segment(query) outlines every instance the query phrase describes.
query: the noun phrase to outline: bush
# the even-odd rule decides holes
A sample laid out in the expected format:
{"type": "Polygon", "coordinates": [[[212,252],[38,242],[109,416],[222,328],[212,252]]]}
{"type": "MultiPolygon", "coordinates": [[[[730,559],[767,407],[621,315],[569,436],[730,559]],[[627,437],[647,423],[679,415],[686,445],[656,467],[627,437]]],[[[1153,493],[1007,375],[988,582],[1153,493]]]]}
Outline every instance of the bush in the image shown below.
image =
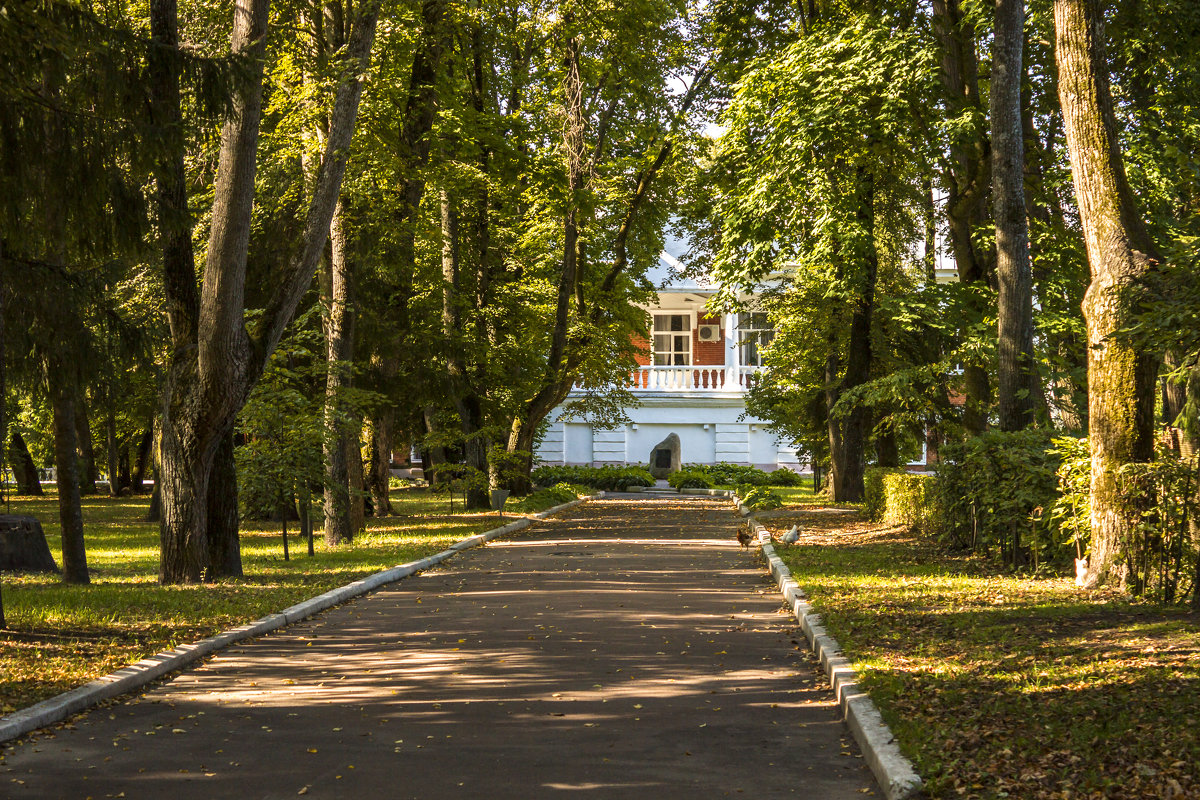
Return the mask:
{"type": "Polygon", "coordinates": [[[747,484],[753,486],[797,486],[801,484],[801,478],[797,473],[785,468],[778,469],[770,473],[753,466],[732,464],[725,462],[709,465],[687,464],[682,467],[686,471],[699,472],[707,476],[714,485],[734,486],[747,484]]]}
{"type": "Polygon", "coordinates": [[[565,465],[561,466],[542,466],[532,471],[531,477],[535,485],[545,487],[563,483],[575,484],[606,491],[623,491],[631,486],[650,487],[655,486],[655,480],[646,468],[638,466],[619,467],[613,466],[594,467],[578,465],[565,465]]]}
{"type": "Polygon", "coordinates": [[[899,468],[869,467],[864,472],[864,492],[862,509],[864,516],[873,521],[882,521],[886,502],[884,487],[884,477],[889,474],[898,472],[899,468]]]}
{"type": "Polygon", "coordinates": [[[800,474],[790,469],[784,468],[780,468],[769,473],[769,481],[767,485],[779,487],[797,487],[802,485],[803,480],[800,474]]]}
{"type": "Polygon", "coordinates": [[[707,489],[712,488],[713,484],[712,480],[703,472],[699,470],[688,468],[670,474],[667,479],[670,486],[678,490],[686,488],[697,489],[707,489]]]}
{"type": "Polygon", "coordinates": [[[1051,432],[1032,429],[1018,432],[992,431],[964,442],[943,446],[937,470],[936,494],[937,518],[928,523],[942,536],[959,547],[995,555],[1007,563],[1017,565],[1039,559],[1069,564],[1074,555],[1073,549],[1065,546],[1048,514],[1041,513],[1051,508],[1057,497],[1057,471],[1062,457],[1052,445],[1051,432]]]}
{"type": "Polygon", "coordinates": [[[745,506],[755,509],[764,510],[779,508],[784,504],[780,494],[769,488],[744,485],[738,489],[738,494],[745,506]]]}
{"type": "Polygon", "coordinates": [[[539,511],[577,499],[577,493],[569,484],[556,484],[556,485],[538,490],[518,501],[506,504],[505,508],[516,513],[523,513],[539,511]]]}

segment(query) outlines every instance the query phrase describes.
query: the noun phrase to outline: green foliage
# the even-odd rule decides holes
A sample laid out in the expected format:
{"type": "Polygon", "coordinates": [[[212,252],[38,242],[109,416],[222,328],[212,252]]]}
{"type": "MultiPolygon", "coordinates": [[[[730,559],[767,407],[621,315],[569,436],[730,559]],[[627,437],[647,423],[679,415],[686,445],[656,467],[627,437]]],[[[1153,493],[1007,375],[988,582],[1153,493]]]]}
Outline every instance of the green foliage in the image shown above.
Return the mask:
{"type": "Polygon", "coordinates": [[[1060,437],[1053,440],[1053,447],[1060,461],[1056,473],[1058,481],[1058,493],[1050,512],[1050,519],[1060,532],[1074,546],[1076,558],[1083,558],[1090,536],[1090,473],[1091,461],[1087,438],[1060,437]]]}
{"type": "Polygon", "coordinates": [[[235,449],[239,489],[238,498],[243,518],[273,519],[282,509],[291,505],[298,489],[303,496],[309,486],[321,484],[324,478],[322,446],[326,433],[323,423],[323,393],[317,390],[324,369],[319,334],[303,325],[304,320],[300,320],[294,332],[278,347],[238,418],[238,428],[244,443],[235,449]]]}
{"type": "Polygon", "coordinates": [[[737,494],[745,506],[758,510],[767,510],[781,507],[783,503],[782,496],[777,492],[769,488],[758,486],[742,485],[737,488],[737,494]]]}
{"type": "Polygon", "coordinates": [[[712,485],[727,486],[735,486],[743,484],[755,486],[799,486],[802,480],[798,474],[785,468],[779,469],[769,473],[754,466],[734,464],[725,462],[714,464],[684,464],[683,470],[704,475],[710,480],[712,485]]]}
{"type": "Polygon", "coordinates": [[[543,466],[533,470],[531,476],[534,483],[539,486],[550,486],[561,483],[577,484],[607,491],[622,491],[631,486],[644,487],[653,487],[656,481],[646,468],[638,466],[619,467],[607,465],[599,467],[564,465],[562,466],[543,466]]]}
{"type": "Polygon", "coordinates": [[[872,521],[882,521],[886,504],[886,496],[884,484],[884,477],[890,473],[899,472],[899,469],[872,467],[864,470],[864,492],[862,509],[865,516],[872,521]]]}
{"type": "Polygon", "coordinates": [[[1134,595],[1145,596],[1162,603],[1183,602],[1193,595],[1200,605],[1200,572],[1197,568],[1200,544],[1196,521],[1200,506],[1197,495],[1198,466],[1195,458],[1182,459],[1160,451],[1155,461],[1148,463],[1127,463],[1119,469],[1117,482],[1123,511],[1134,522],[1121,540],[1121,553],[1126,573],[1125,584],[1134,595]]]}
{"type": "Polygon", "coordinates": [[[518,501],[507,503],[505,508],[516,513],[527,513],[539,511],[575,500],[579,497],[580,493],[576,487],[566,483],[559,483],[550,487],[539,489],[518,501]]]}
{"type": "Polygon", "coordinates": [[[677,490],[685,488],[700,489],[708,489],[713,487],[713,481],[702,471],[695,469],[684,468],[669,475],[667,479],[669,485],[677,490]]]}
{"type": "Polygon", "coordinates": [[[1068,563],[1073,554],[1043,511],[1052,508],[1057,495],[1057,472],[1060,456],[1052,446],[1053,434],[1037,428],[1016,432],[990,431],[973,439],[943,447],[937,470],[937,532],[948,541],[959,547],[994,556],[1013,566],[1047,562],[1068,563]]]}

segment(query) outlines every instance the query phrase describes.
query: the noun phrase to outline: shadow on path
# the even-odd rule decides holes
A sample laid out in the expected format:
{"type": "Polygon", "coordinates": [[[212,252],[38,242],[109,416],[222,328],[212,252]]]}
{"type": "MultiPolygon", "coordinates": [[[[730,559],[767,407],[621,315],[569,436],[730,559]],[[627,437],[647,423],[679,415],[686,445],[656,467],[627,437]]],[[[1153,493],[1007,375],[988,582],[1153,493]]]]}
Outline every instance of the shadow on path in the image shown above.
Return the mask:
{"type": "Polygon", "coordinates": [[[595,500],[509,539],[455,557],[445,568],[411,579],[283,631],[234,648],[129,702],[95,710],[64,730],[30,739],[9,750],[0,783],[8,797],[239,797],[540,798],[702,798],[727,796],[845,798],[880,795],[815,668],[798,649],[799,635],[752,556],[738,547],[733,536],[737,520],[727,502],[595,500]]]}

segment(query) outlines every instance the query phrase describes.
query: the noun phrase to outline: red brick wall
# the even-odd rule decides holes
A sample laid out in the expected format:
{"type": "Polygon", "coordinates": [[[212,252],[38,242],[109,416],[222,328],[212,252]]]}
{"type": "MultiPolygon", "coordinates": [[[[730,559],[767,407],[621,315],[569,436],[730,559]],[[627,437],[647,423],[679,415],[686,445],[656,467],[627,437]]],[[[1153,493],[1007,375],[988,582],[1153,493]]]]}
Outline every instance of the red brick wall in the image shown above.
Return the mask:
{"type": "Polygon", "coordinates": [[[693,330],[693,365],[702,366],[723,366],[725,362],[725,352],[724,327],[720,316],[712,316],[708,317],[700,315],[697,320],[697,328],[693,330]],[[720,337],[713,341],[700,341],[699,336],[698,325],[717,325],[720,330],[720,337]]]}
{"type": "Polygon", "coordinates": [[[638,348],[638,352],[635,356],[638,364],[642,366],[649,366],[652,362],[652,351],[648,339],[645,337],[634,335],[632,339],[634,346],[638,348]]]}

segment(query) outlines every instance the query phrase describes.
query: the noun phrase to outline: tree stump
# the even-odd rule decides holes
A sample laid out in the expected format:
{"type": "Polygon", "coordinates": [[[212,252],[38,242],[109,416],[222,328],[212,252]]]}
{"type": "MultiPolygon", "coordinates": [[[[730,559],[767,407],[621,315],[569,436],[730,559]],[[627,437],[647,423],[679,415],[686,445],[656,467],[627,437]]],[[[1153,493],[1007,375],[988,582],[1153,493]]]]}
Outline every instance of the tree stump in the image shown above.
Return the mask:
{"type": "Polygon", "coordinates": [[[0,515],[0,570],[55,572],[59,571],[49,548],[40,522],[35,517],[20,515],[0,515]]]}

